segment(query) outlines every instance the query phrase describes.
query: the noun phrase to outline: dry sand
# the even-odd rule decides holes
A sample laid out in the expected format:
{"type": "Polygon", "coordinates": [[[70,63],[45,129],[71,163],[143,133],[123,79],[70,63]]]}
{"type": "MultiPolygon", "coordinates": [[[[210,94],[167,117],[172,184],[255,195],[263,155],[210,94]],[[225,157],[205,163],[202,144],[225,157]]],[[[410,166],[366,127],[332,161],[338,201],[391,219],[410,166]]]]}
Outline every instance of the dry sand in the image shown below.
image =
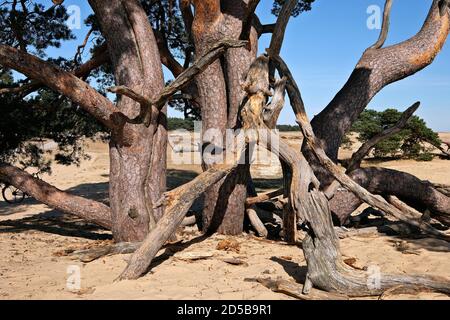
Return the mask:
{"type": "MultiPolygon", "coordinates": [[[[65,250],[101,245],[111,237],[109,233],[75,219],[65,216],[28,198],[22,205],[12,206],[0,201],[0,299],[293,299],[283,294],[275,293],[259,284],[244,281],[245,278],[264,277],[281,278],[303,282],[306,265],[301,248],[278,242],[263,241],[249,235],[234,238],[240,243],[240,252],[228,252],[216,250],[216,246],[225,237],[215,236],[205,239],[198,238],[198,233],[190,229],[179,235],[180,242],[161,250],[161,257],[155,262],[151,273],[136,281],[113,282],[125,266],[128,255],[120,255],[107,257],[85,264],[60,254],[65,250]],[[79,266],[81,273],[81,290],[69,290],[66,283],[70,276],[68,272],[73,265],[79,266]],[[178,255],[187,252],[209,253],[213,256],[203,260],[189,262],[180,259],[178,255]],[[222,260],[231,257],[245,261],[247,265],[233,266],[222,260]]],[[[450,279],[450,261],[449,257],[450,243],[431,239],[407,240],[408,244],[415,254],[404,254],[396,249],[395,244],[399,238],[385,236],[348,238],[341,241],[341,248],[345,258],[356,258],[356,266],[361,267],[375,265],[383,272],[390,272],[441,276],[450,279]]],[[[108,165],[107,145],[99,143],[90,143],[88,149],[91,159],[82,163],[80,167],[53,166],[53,174],[42,178],[62,189],[101,200],[107,199],[108,165]]],[[[391,161],[375,165],[406,171],[436,183],[450,183],[450,161],[436,159],[431,162],[391,161]]],[[[169,185],[173,186],[188,180],[201,170],[199,165],[169,165],[169,185]]],[[[275,169],[271,177],[254,175],[261,189],[272,189],[280,182],[275,169]]],[[[389,299],[444,299],[449,297],[436,293],[422,293],[413,295],[393,295],[389,299]]],[[[299,144],[291,135],[291,143],[299,144]]],[[[444,138],[450,140],[450,134],[444,134],[444,138]]],[[[340,157],[345,157],[347,151],[343,151],[340,157]]]]}

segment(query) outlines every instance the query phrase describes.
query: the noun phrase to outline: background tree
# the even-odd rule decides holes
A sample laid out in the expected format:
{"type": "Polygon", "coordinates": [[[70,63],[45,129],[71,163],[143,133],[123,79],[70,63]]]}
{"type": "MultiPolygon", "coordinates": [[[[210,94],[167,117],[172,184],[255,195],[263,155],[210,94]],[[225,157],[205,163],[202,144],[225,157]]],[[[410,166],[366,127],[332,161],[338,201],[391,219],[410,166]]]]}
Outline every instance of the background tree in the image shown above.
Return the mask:
{"type": "MultiPolygon", "coordinates": [[[[425,121],[417,116],[412,116],[404,128],[398,133],[390,136],[377,143],[373,149],[374,156],[378,158],[389,157],[398,157],[407,158],[424,161],[429,161],[433,159],[432,150],[436,148],[432,146],[438,146],[442,144],[437,133],[427,127],[425,121]]],[[[384,130],[395,125],[400,120],[402,113],[395,109],[390,109],[380,112],[368,109],[363,111],[357,120],[353,125],[350,132],[357,133],[359,142],[365,143],[384,130]]]]}

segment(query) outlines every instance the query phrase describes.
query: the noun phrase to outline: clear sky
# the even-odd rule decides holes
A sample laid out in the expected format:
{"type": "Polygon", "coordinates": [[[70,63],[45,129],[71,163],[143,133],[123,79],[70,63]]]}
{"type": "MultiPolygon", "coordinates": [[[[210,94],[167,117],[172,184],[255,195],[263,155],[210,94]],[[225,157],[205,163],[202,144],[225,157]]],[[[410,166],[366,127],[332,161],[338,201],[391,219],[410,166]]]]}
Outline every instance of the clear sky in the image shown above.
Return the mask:
{"type": "MultiPolygon", "coordinates": [[[[364,50],[376,41],[380,31],[368,29],[367,20],[371,16],[367,12],[368,7],[372,5],[384,6],[384,0],[316,0],[311,11],[302,14],[289,23],[282,51],[282,55],[290,67],[301,89],[309,115],[317,114],[327,105],[347,80],[364,50]]],[[[430,127],[437,131],[450,131],[450,40],[445,46],[432,65],[415,75],[387,87],[374,98],[368,107],[378,110],[389,108],[405,109],[416,101],[421,101],[422,105],[416,114],[424,118],[430,127]]],[[[431,4],[432,0],[394,0],[392,11],[390,32],[386,45],[394,44],[413,36],[421,27],[431,4]]],[[[78,30],[73,30],[78,39],[65,43],[62,48],[49,50],[49,56],[73,57],[77,45],[83,41],[87,29],[83,27],[78,30]]],[[[275,17],[270,14],[272,0],[262,0],[256,12],[263,23],[275,22],[275,17]]],[[[74,4],[80,6],[82,20],[92,13],[86,1],[66,0],[65,5],[74,4]]],[[[291,109],[286,107],[280,117],[280,124],[295,124],[291,109]]],[[[270,42],[270,36],[262,36],[260,43],[260,51],[263,52],[270,42]]],[[[182,116],[178,113],[172,110],[168,112],[172,116],[182,116]]],[[[50,0],[40,1],[48,5],[50,0]]],[[[167,79],[171,78],[169,73],[165,72],[167,79]]]]}

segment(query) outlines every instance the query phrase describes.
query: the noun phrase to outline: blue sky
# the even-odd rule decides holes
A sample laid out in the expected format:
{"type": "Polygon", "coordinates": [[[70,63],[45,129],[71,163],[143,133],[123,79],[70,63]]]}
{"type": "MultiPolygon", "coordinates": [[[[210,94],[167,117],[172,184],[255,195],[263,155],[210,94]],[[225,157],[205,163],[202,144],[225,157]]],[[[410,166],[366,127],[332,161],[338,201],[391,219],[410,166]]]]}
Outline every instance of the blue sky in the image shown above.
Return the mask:
{"type": "MultiPolygon", "coordinates": [[[[370,30],[367,26],[368,13],[367,8],[371,5],[384,6],[384,0],[316,0],[311,11],[291,20],[287,30],[282,53],[301,89],[308,112],[311,117],[323,109],[345,83],[364,50],[376,41],[380,30],[370,30]]],[[[422,105],[416,114],[424,118],[430,127],[437,131],[450,131],[450,40],[432,65],[415,75],[387,87],[374,98],[368,107],[379,111],[391,107],[403,110],[416,101],[421,101],[422,105]]],[[[392,10],[391,27],[386,45],[397,43],[409,38],[419,30],[431,5],[432,0],[395,0],[392,10]]],[[[79,30],[73,30],[78,39],[65,43],[61,48],[49,50],[48,55],[70,57],[74,55],[77,45],[83,41],[87,30],[84,26],[79,30]]],[[[275,22],[275,17],[270,14],[272,0],[262,0],[256,12],[263,23],[275,22]]],[[[86,1],[65,0],[66,5],[74,4],[81,7],[82,20],[92,13],[86,1]]],[[[286,106],[280,117],[280,124],[295,124],[291,109],[286,106]]],[[[270,42],[270,36],[263,36],[260,41],[260,51],[263,52],[270,42]]],[[[170,109],[170,116],[180,116],[182,115],[170,109]]],[[[51,1],[40,1],[47,4],[51,1]]],[[[167,71],[165,77],[170,78],[167,71]]]]}

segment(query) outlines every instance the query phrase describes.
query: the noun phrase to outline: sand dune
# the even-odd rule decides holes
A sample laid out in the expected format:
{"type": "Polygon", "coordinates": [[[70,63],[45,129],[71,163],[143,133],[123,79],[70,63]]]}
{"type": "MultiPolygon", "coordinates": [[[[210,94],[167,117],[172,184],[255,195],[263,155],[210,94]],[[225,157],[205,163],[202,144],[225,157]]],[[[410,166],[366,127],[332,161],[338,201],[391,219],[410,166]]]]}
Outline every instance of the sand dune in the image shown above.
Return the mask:
{"type": "MultiPolygon", "coordinates": [[[[240,252],[228,252],[216,250],[217,243],[225,237],[215,236],[199,242],[197,238],[200,234],[193,229],[188,229],[178,235],[180,242],[163,250],[151,273],[136,281],[113,282],[125,266],[126,255],[108,257],[86,264],[71,259],[61,254],[64,250],[104,244],[110,237],[109,233],[69,217],[63,217],[57,212],[28,198],[22,205],[12,206],[0,201],[0,299],[229,299],[293,299],[285,295],[273,292],[259,284],[244,281],[245,278],[264,277],[279,277],[289,280],[303,281],[306,263],[300,248],[279,242],[263,241],[247,234],[235,238],[240,244],[240,252]],[[70,266],[78,266],[81,273],[81,290],[69,290],[66,283],[70,278],[70,266]],[[200,252],[212,253],[212,258],[189,262],[177,259],[177,252],[200,252]],[[245,261],[246,265],[234,266],[222,261],[230,256],[245,261]]],[[[360,267],[375,265],[379,267],[382,273],[389,272],[432,275],[450,278],[449,243],[432,239],[406,240],[413,254],[406,254],[396,250],[396,243],[402,239],[385,236],[348,238],[341,241],[342,252],[346,258],[356,258],[356,265],[360,267]]],[[[88,149],[91,159],[82,163],[80,167],[53,166],[53,174],[43,178],[62,189],[101,200],[107,200],[108,164],[107,146],[100,143],[90,143],[88,149]]],[[[406,171],[433,182],[450,184],[450,161],[436,159],[431,162],[399,161],[371,164],[406,171]]],[[[169,163],[169,185],[173,186],[190,179],[201,170],[199,165],[176,165],[169,163]]],[[[444,295],[433,293],[421,293],[414,295],[395,295],[388,298],[423,299],[448,298],[444,295]]],[[[260,189],[269,188],[279,183],[279,176],[275,170],[272,176],[260,177],[260,189]]],[[[450,138],[450,134],[444,134],[443,139],[450,138]]]]}

